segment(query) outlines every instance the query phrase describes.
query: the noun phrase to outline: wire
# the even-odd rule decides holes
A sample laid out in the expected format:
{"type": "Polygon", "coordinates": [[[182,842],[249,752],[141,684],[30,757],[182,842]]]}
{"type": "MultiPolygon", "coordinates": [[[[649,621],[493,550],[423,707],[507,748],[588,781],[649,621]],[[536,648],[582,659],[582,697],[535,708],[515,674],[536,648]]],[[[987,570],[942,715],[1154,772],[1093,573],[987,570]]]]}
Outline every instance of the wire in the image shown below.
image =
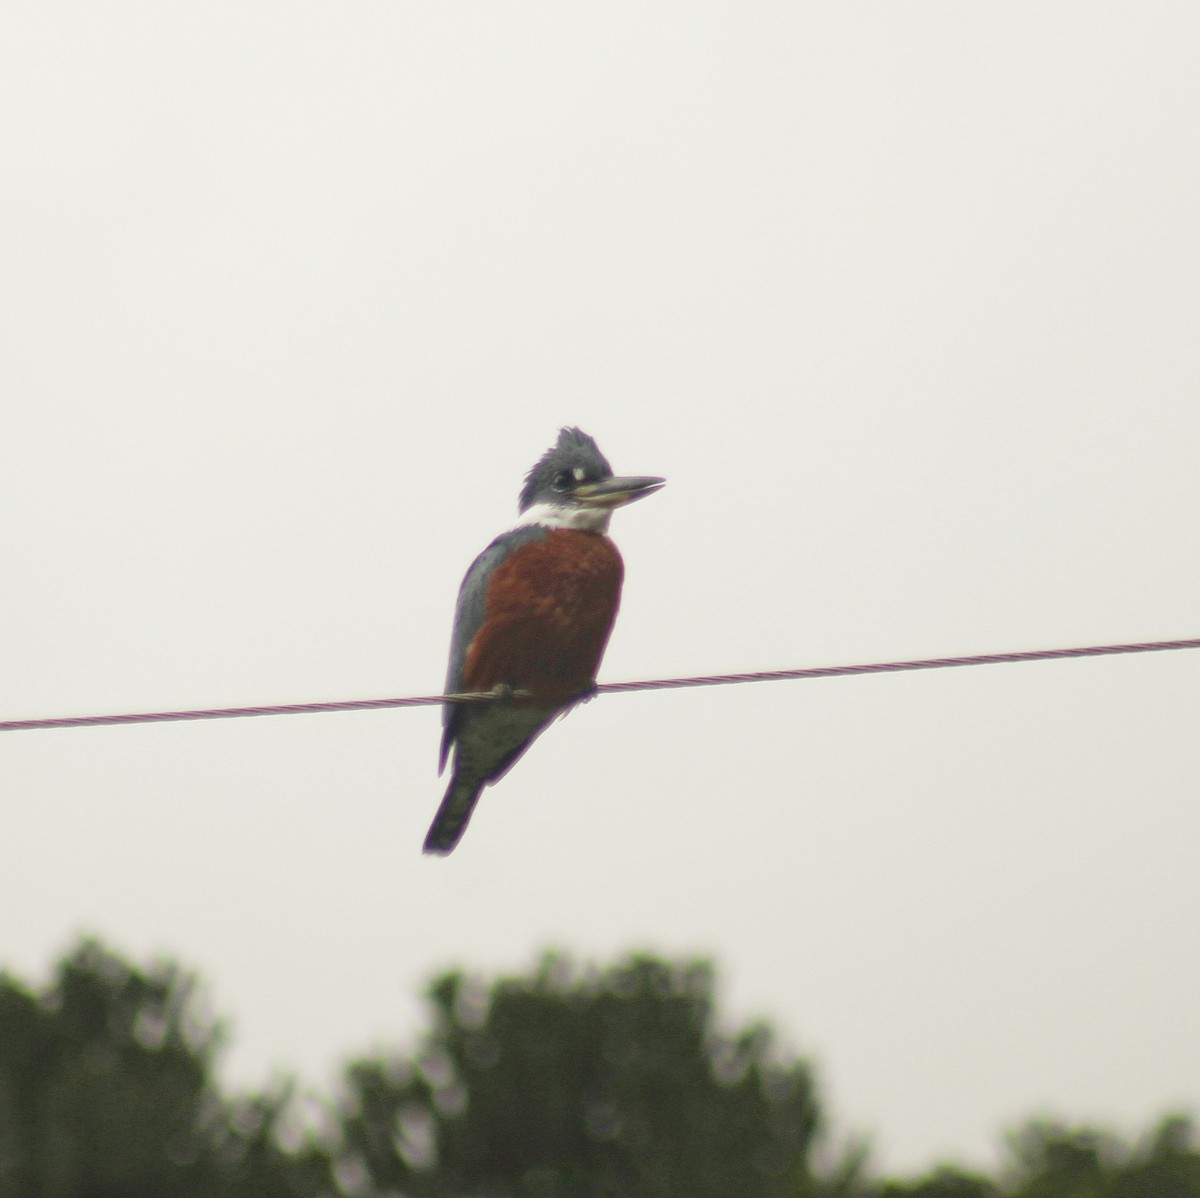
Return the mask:
{"type": "MultiPolygon", "coordinates": [[[[871,663],[599,684],[580,698],[625,692],[862,675],[960,667],[1121,655],[1200,648],[1200,638],[1180,640],[1130,643],[871,663]]],[[[10,731],[239,718],[258,716],[373,710],[441,705],[447,703],[490,702],[531,697],[522,691],[493,692],[169,711],[0,721],[0,732],[10,731]]]]}

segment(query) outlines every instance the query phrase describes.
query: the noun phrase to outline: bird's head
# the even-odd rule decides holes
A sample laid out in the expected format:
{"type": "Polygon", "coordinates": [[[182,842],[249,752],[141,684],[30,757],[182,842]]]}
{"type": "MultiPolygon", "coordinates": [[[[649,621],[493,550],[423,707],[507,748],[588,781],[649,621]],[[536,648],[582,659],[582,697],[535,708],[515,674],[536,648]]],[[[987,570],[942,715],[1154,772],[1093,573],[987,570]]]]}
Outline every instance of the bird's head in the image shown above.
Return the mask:
{"type": "Polygon", "coordinates": [[[662,478],[646,476],[614,476],[607,460],[601,453],[594,439],[576,427],[562,428],[556,442],[528,472],[518,506],[524,522],[602,532],[606,531],[612,511],[655,492],[666,483],[662,478]]]}

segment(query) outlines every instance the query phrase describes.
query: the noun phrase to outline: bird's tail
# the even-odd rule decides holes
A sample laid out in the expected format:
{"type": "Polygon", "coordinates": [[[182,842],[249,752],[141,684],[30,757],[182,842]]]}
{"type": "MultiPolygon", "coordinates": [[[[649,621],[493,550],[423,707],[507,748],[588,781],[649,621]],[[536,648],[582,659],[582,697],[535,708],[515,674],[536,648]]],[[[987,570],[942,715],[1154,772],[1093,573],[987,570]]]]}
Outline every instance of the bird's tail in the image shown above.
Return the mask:
{"type": "Polygon", "coordinates": [[[454,849],[464,833],[483,788],[484,782],[468,782],[452,777],[446,793],[430,827],[422,850],[427,854],[447,855],[454,849]]]}

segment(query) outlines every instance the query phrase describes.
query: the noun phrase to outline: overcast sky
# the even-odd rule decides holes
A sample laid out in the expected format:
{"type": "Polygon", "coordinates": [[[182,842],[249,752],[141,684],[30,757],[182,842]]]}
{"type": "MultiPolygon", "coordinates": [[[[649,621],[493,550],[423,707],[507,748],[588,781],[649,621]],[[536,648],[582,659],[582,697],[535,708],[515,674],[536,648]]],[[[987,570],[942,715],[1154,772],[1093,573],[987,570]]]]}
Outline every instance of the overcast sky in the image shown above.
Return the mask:
{"type": "MultiPolygon", "coordinates": [[[[1200,635],[1200,9],[1180,3],[604,3],[40,3],[0,10],[0,718],[419,694],[441,688],[456,588],[473,555],[513,521],[521,476],[567,422],[593,433],[618,472],[667,475],[666,490],[613,519],[628,581],[603,680],[1200,635]]],[[[322,1089],[344,1056],[417,1034],[420,987],[445,965],[522,971],[552,944],[602,959],[632,947],[716,956],[730,1018],[769,1017],[816,1063],[839,1127],[872,1133],[882,1166],[915,1170],[944,1155],[989,1162],[1001,1127],[1038,1111],[1138,1128],[1174,1105],[1200,1109],[1200,653],[604,697],[557,725],[481,805],[461,848],[448,860],[422,858],[419,845],[440,796],[435,709],[19,734],[0,739],[0,964],[37,978],[82,929],[140,960],[165,952],[200,970],[235,1030],[226,1076],[251,1086],[286,1068],[322,1089]]]]}

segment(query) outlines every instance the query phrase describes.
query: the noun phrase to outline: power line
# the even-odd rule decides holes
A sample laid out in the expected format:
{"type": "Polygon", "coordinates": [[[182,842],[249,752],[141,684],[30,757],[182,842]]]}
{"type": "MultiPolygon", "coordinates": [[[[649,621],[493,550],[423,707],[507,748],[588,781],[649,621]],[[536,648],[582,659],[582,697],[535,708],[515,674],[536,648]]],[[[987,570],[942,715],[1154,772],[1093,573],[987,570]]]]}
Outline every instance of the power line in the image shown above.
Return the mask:
{"type": "MultiPolygon", "coordinates": [[[[589,695],[774,681],[796,680],[1091,657],[1099,657],[1200,648],[1200,638],[1191,639],[1102,645],[848,665],[647,680],[598,684],[589,695]]],[[[493,692],[270,705],[0,721],[0,732],[45,729],[241,718],[260,716],[372,710],[441,705],[448,702],[494,702],[502,699],[529,697],[522,691],[503,694],[493,692]]]]}

